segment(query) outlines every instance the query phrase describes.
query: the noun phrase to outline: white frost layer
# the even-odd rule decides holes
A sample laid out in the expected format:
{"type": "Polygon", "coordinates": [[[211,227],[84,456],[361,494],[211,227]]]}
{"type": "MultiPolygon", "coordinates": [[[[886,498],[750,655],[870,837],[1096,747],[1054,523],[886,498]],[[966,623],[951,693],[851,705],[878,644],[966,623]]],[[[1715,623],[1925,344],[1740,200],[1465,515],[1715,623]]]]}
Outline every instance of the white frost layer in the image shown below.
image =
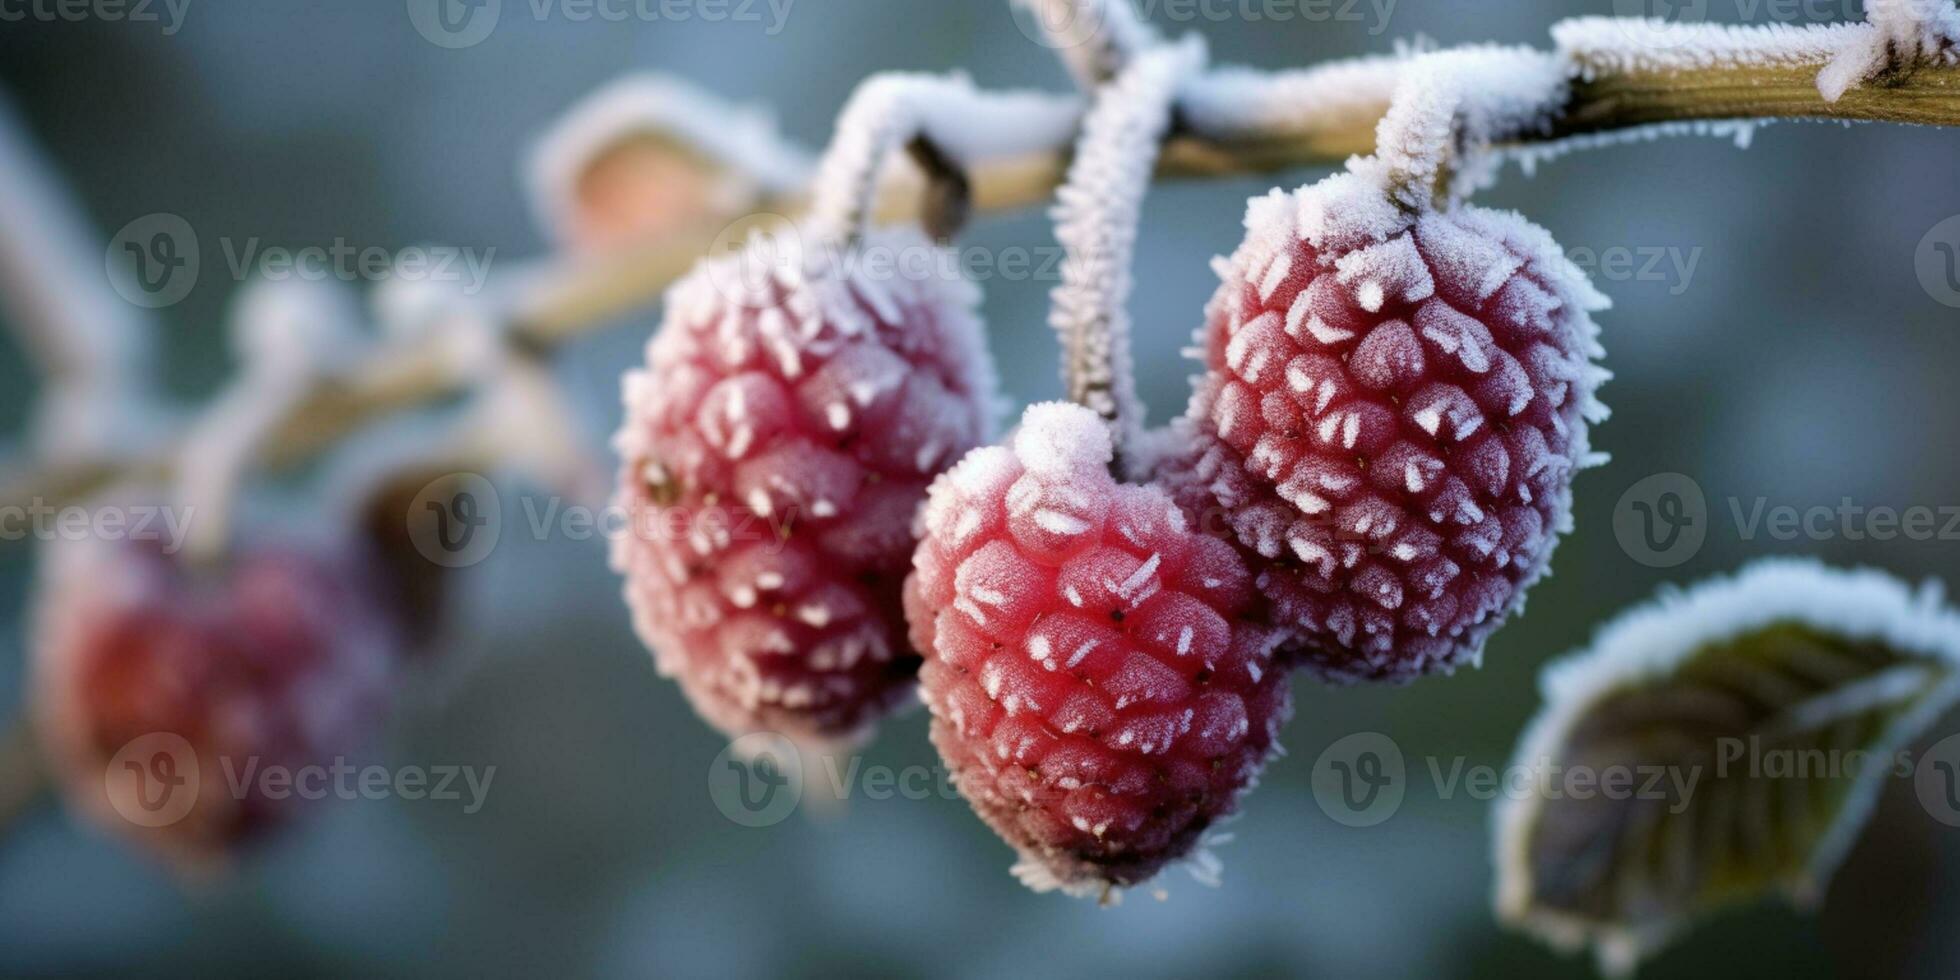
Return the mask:
{"type": "Polygon", "coordinates": [[[1027,471],[1050,482],[1063,482],[1084,474],[1100,471],[1112,459],[1113,447],[1109,432],[1094,413],[1081,406],[1063,402],[1047,402],[1029,406],[1013,441],[1015,455],[1027,471]]]}
{"type": "Polygon", "coordinates": [[[958,166],[969,167],[977,162],[1044,151],[1065,143],[1080,119],[1080,100],[1031,91],[981,92],[964,77],[895,72],[875,75],[861,83],[838,118],[832,141],[818,166],[809,224],[817,236],[847,237],[867,214],[886,161],[913,139],[921,136],[958,166]]]}
{"type": "Polygon", "coordinates": [[[1441,169],[1454,163],[1453,194],[1466,193],[1485,169],[1480,166],[1494,143],[1506,138],[1548,130],[1556,110],[1568,100],[1568,66],[1556,56],[1525,47],[1476,46],[1420,55],[1409,67],[1377,129],[1377,155],[1400,187],[1419,192],[1421,198],[1404,203],[1424,207],[1441,169]]]}
{"type": "Polygon", "coordinates": [[[1181,82],[1200,70],[1206,57],[1202,43],[1195,38],[1157,47],[1140,54],[1115,81],[1099,90],[1054,211],[1057,239],[1066,251],[1062,283],[1053,290],[1050,322],[1060,335],[1065,355],[1065,384],[1070,393],[1105,418],[1114,419],[1127,435],[1142,427],[1143,410],[1135,391],[1126,302],[1133,286],[1132,259],[1143,204],[1181,82]]]}
{"type": "Polygon", "coordinates": [[[533,145],[528,166],[528,184],[535,213],[543,226],[558,236],[566,235],[575,206],[576,185],[581,175],[598,157],[636,135],[650,133],[677,140],[727,168],[735,179],[771,194],[792,193],[808,179],[812,165],[809,153],[781,136],[770,113],[753,106],[732,102],[676,77],[652,73],[626,75],[596,91],[569,110],[533,145]]]}
{"type": "MultiPolygon", "coordinates": [[[[1702,648],[1783,623],[1796,623],[1852,641],[1877,643],[1903,653],[1960,668],[1960,617],[1945,604],[1944,589],[1934,581],[1915,589],[1888,574],[1870,569],[1838,570],[1809,559],[1778,558],[1756,562],[1732,577],[1712,579],[1684,591],[1666,590],[1653,602],[1625,612],[1600,629],[1589,649],[1547,665],[1539,682],[1544,705],[1519,742],[1513,765],[1528,768],[1559,755],[1564,739],[1594,703],[1614,691],[1666,678],[1702,648]]],[[[1493,825],[1497,883],[1496,902],[1500,915],[1518,918],[1556,944],[1574,948],[1590,938],[1600,943],[1603,963],[1627,967],[1661,937],[1625,934],[1592,934],[1586,926],[1531,909],[1528,859],[1530,798],[1520,797],[1500,802],[1493,825]]],[[[1808,873],[1813,883],[1826,881],[1867,819],[1884,773],[1875,769],[1851,789],[1837,820],[1812,856],[1808,873]]],[[[1959,689],[1950,681],[1916,709],[1897,719],[1871,752],[1879,757],[1907,743],[1951,705],[1959,689]]]]}
{"type": "Polygon", "coordinates": [[[1868,22],[1799,26],[1779,24],[1756,26],[1675,23],[1662,20],[1588,17],[1555,23],[1552,34],[1558,54],[1572,64],[1579,77],[1589,79],[1629,72],[1758,67],[1817,67],[1819,92],[1830,103],[1898,61],[1926,61],[1951,64],[1960,58],[1960,12],[1951,0],[1870,0],[1868,22]]]}
{"type": "Polygon", "coordinates": [[[1703,646],[1783,622],[1793,622],[1848,639],[1877,642],[1960,666],[1960,618],[1944,606],[1944,589],[1932,581],[1915,590],[1889,574],[1870,569],[1838,570],[1809,559],[1767,559],[1752,564],[1733,577],[1712,579],[1684,591],[1668,590],[1652,603],[1626,612],[1601,629],[1587,653],[1550,664],[1540,679],[1541,695],[1552,706],[1585,701],[1617,686],[1665,676],[1703,646]]]}
{"type": "Polygon", "coordinates": [[[1296,133],[1317,133],[1344,125],[1372,125],[1413,62],[1413,54],[1402,53],[1338,61],[1310,68],[1272,72],[1236,66],[1222,66],[1186,83],[1178,105],[1194,131],[1213,139],[1273,138],[1296,133]]]}

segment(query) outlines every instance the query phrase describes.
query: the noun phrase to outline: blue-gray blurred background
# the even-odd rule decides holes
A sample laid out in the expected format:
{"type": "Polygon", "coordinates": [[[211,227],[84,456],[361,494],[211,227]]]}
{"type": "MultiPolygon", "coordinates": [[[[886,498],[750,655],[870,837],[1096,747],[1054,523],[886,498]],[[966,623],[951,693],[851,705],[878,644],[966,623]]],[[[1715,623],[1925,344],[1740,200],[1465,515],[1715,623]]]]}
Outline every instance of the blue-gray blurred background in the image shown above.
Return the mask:
{"type": "MultiPolygon", "coordinates": [[[[1960,541],[1750,538],[1729,512],[1736,506],[1960,506],[1959,312],[1916,275],[1914,258],[1940,221],[1960,213],[1960,134],[1919,128],[1774,125],[1744,151],[1718,139],[1676,139],[1568,156],[1527,179],[1512,169],[1483,202],[1523,210],[1575,253],[1617,305],[1603,317],[1613,416],[1594,436],[1614,461],[1578,479],[1577,523],[1525,615],[1494,638],[1483,669],[1398,689],[1327,690],[1300,679],[1287,749],[1245,807],[1216,891],[1172,873],[1168,901],[1139,894],[1114,910],[1026,891],[1007,874],[1011,854],[956,799],[856,799],[756,830],[726,820],[706,789],[721,739],[696,720],[632,635],[600,542],[506,533],[495,557],[468,573],[447,655],[462,664],[441,694],[418,698],[383,750],[392,764],[497,766],[485,806],[473,815],[441,802],[361,801],[332,804],[222,880],[188,884],[48,804],[0,838],[0,974],[503,976],[1078,975],[1294,974],[1349,977],[1587,976],[1591,965],[1500,929],[1490,914],[1489,803],[1437,792],[1424,759],[1501,766],[1537,704],[1537,669],[1659,586],[1725,572],[1758,555],[1798,553],[1960,581],[1960,541]],[[1360,730],[1389,733],[1411,761],[1407,803],[1384,825],[1352,830],[1325,816],[1309,789],[1314,758],[1335,739],[1360,730]],[[1644,476],[1688,474],[1711,505],[1708,541],[1685,565],[1659,570],[1632,559],[1612,531],[1615,505],[1644,476]]],[[[137,216],[172,211],[199,230],[206,270],[224,269],[220,238],[284,245],[495,247],[499,263],[546,251],[518,181],[523,151],[562,109],[620,72],[657,68],[774,107],[786,131],[814,147],[856,81],[873,70],[965,70],[983,85],[1067,85],[1050,52],[1026,39],[1001,0],[795,0],[786,8],[651,3],[622,23],[575,19],[564,0],[505,0],[499,27],[479,45],[451,51],[418,35],[401,0],[191,0],[174,25],[156,22],[24,20],[0,23],[0,77],[103,240],[137,216]]],[[[1896,779],[1817,917],[1770,905],[1723,916],[1649,965],[1647,976],[1960,976],[1960,834],[1931,820],[1896,779]]],[[[1549,23],[1615,3],[1399,1],[1385,6],[1234,3],[1215,21],[1182,15],[1221,60],[1285,66],[1388,49],[1399,38],[1546,44],[1549,23]]],[[[1274,179],[1162,185],[1149,201],[1136,281],[1142,387],[1160,419],[1180,406],[1190,365],[1179,357],[1214,281],[1205,260],[1236,245],[1243,202],[1274,179]]],[[[238,282],[210,273],[160,318],[166,388],[187,402],[205,397],[230,370],[221,323],[238,282]]],[[[990,282],[985,311],[1010,396],[1021,403],[1058,394],[1043,282],[990,282]]],[[[616,380],[657,322],[650,308],[569,349],[560,369],[599,451],[618,416],[616,380]]],[[[32,547],[14,542],[0,552],[0,718],[19,713],[32,547]]],[[[864,766],[932,766],[922,711],[885,726],[864,766]]],[[[964,240],[976,250],[1051,245],[1041,213],[981,218],[964,240]]],[[[13,432],[25,421],[33,380],[15,346],[0,340],[0,417],[13,432]]]]}

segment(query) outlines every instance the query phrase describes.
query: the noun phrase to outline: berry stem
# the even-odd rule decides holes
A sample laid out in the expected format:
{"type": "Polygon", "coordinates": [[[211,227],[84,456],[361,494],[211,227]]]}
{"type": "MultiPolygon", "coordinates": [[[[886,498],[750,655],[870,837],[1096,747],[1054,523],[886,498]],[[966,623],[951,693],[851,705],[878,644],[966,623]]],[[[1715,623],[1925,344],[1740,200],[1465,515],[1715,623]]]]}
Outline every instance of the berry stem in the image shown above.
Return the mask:
{"type": "Polygon", "coordinates": [[[853,244],[861,238],[875,213],[885,164],[897,149],[906,148],[926,176],[927,189],[917,209],[930,234],[943,239],[957,232],[972,198],[964,172],[969,160],[1034,154],[1065,140],[1075,127],[1080,110],[1077,100],[1032,92],[981,93],[965,77],[883,72],[861,83],[840,115],[831,144],[817,167],[808,222],[817,240],[853,244]]]}
{"type": "Polygon", "coordinates": [[[1063,375],[1069,398],[1112,422],[1118,453],[1142,428],[1145,412],[1136,393],[1126,305],[1133,283],[1131,268],[1143,201],[1162,143],[1170,128],[1179,83],[1203,66],[1204,49],[1194,42],[1160,45],[1138,54],[1111,82],[1097,91],[1059,199],[1056,236],[1066,251],[1061,284],[1054,290],[1050,324],[1059,332],[1063,353],[1063,375]]]}
{"type": "Polygon", "coordinates": [[[1554,109],[1569,99],[1565,67],[1556,57],[1526,48],[1478,48],[1422,55],[1404,75],[1377,129],[1376,156],[1385,167],[1390,198],[1411,211],[1441,208],[1473,187],[1496,137],[1544,129],[1554,109]]]}

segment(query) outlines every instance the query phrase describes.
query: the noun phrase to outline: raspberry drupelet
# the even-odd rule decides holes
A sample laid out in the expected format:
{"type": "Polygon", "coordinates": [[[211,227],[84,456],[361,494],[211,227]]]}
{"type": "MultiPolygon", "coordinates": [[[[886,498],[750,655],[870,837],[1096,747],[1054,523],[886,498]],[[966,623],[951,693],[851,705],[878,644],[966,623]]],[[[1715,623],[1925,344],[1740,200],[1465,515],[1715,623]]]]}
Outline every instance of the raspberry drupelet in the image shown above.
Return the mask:
{"type": "Polygon", "coordinates": [[[793,236],[756,237],[740,253],[707,261],[669,291],[665,321],[648,346],[647,365],[625,378],[626,419],[615,441],[623,462],[617,500],[628,518],[611,547],[637,631],[704,718],[731,737],[767,729],[815,744],[850,741],[911,690],[919,659],[905,643],[900,594],[915,539],[911,528],[929,480],[991,434],[995,378],[974,311],[979,289],[959,276],[947,253],[914,232],[886,232],[849,249],[801,248],[793,236]]]}
{"type": "Polygon", "coordinates": [[[269,794],[251,773],[327,766],[378,734],[391,704],[403,647],[395,611],[372,590],[373,569],[357,557],[298,546],[257,547],[232,559],[224,570],[195,571],[153,542],[60,542],[47,549],[37,604],[33,673],[36,732],[55,779],[81,814],[191,871],[221,862],[238,848],[285,824],[307,802],[296,794],[269,794]],[[119,756],[128,746],[143,750],[136,759],[119,756]],[[134,783],[124,778],[124,766],[140,770],[134,783]],[[243,792],[230,790],[232,778],[246,779],[243,792]]]}
{"type": "Polygon", "coordinates": [[[1606,415],[1594,392],[1605,378],[1592,313],[1608,304],[1544,231],[1518,216],[1465,205],[1419,213],[1395,205],[1372,170],[1363,167],[1289,194],[1277,192],[1249,203],[1244,244],[1216,267],[1222,280],[1199,338],[1206,367],[1184,424],[1195,430],[1197,449],[1163,473],[1185,506],[1214,515],[1250,555],[1277,621],[1307,665],[1328,680],[1404,680],[1478,661],[1484,642],[1546,570],[1558,536],[1570,528],[1572,473],[1591,462],[1587,427],[1606,415]]]}
{"type": "Polygon", "coordinates": [[[1024,857],[1015,870],[1032,886],[1092,894],[1145,881],[1169,862],[1193,852],[1207,827],[1230,813],[1260,771],[1289,710],[1289,687],[1272,662],[1270,633],[1241,618],[1255,603],[1252,577],[1229,542],[1193,533],[1168,495],[1154,486],[1118,484],[1107,472],[1113,448],[1106,424],[1087,408],[1053,403],[1031,407],[1011,445],[977,449],[933,485],[906,602],[915,644],[926,654],[921,690],[932,712],[931,737],[975,811],[1024,857]]]}

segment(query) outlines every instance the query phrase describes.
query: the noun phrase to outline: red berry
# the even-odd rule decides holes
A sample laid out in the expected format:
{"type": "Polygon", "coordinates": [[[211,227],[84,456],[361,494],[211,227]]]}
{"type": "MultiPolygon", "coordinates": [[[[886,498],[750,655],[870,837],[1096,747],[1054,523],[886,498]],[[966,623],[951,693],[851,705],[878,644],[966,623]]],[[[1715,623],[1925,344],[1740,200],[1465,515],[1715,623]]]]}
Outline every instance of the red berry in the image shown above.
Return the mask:
{"type": "Polygon", "coordinates": [[[1012,446],[977,449],[934,484],[906,600],[915,642],[926,655],[921,688],[932,713],[931,737],[975,811],[1024,856],[1016,870],[1031,886],[1091,894],[1144,881],[1197,846],[1206,828],[1229,813],[1263,765],[1289,707],[1288,687],[1271,662],[1269,634],[1240,618],[1255,602],[1252,578],[1228,542],[1193,533],[1168,495],[1154,486],[1120,485],[1106,472],[1112,449],[1107,427],[1087,408],[1051,403],[1030,408],[1012,446]]]}
{"type": "Polygon", "coordinates": [[[911,688],[919,660],[906,646],[899,595],[913,545],[912,521],[933,475],[990,434],[994,377],[975,312],[979,290],[955,273],[945,253],[914,233],[891,233],[844,253],[800,250],[790,238],[754,239],[743,253],[707,262],[669,292],[666,320],[648,347],[648,367],[625,377],[626,420],[616,442],[623,461],[619,501],[630,522],[614,539],[613,565],[626,576],[625,595],[639,633],[704,718],[731,736],[764,729],[822,742],[857,736],[911,688]]]}
{"type": "Polygon", "coordinates": [[[1200,336],[1209,373],[1196,388],[1187,420],[1199,436],[1182,474],[1167,474],[1186,506],[1212,508],[1260,568],[1260,591],[1272,597],[1280,625],[1297,633],[1305,662],[1328,679],[1405,679],[1478,661],[1484,641],[1545,571],[1558,536],[1569,527],[1572,471],[1590,462],[1587,426],[1605,415],[1593,392],[1605,377],[1591,313],[1607,304],[1544,231],[1514,214],[1467,206],[1417,215],[1400,210],[1369,178],[1346,172],[1290,194],[1275,192],[1249,204],[1244,245],[1217,266],[1222,280],[1200,336]]]}
{"type": "Polygon", "coordinates": [[[262,548],[237,557],[224,571],[195,572],[151,542],[61,544],[48,549],[39,600],[34,673],[37,730],[55,776],[79,810],[109,829],[140,841],[189,866],[206,863],[284,823],[306,798],[267,787],[253,774],[329,766],[377,732],[389,705],[401,647],[398,623],[369,585],[371,568],[342,556],[298,548],[262,548]]]}

